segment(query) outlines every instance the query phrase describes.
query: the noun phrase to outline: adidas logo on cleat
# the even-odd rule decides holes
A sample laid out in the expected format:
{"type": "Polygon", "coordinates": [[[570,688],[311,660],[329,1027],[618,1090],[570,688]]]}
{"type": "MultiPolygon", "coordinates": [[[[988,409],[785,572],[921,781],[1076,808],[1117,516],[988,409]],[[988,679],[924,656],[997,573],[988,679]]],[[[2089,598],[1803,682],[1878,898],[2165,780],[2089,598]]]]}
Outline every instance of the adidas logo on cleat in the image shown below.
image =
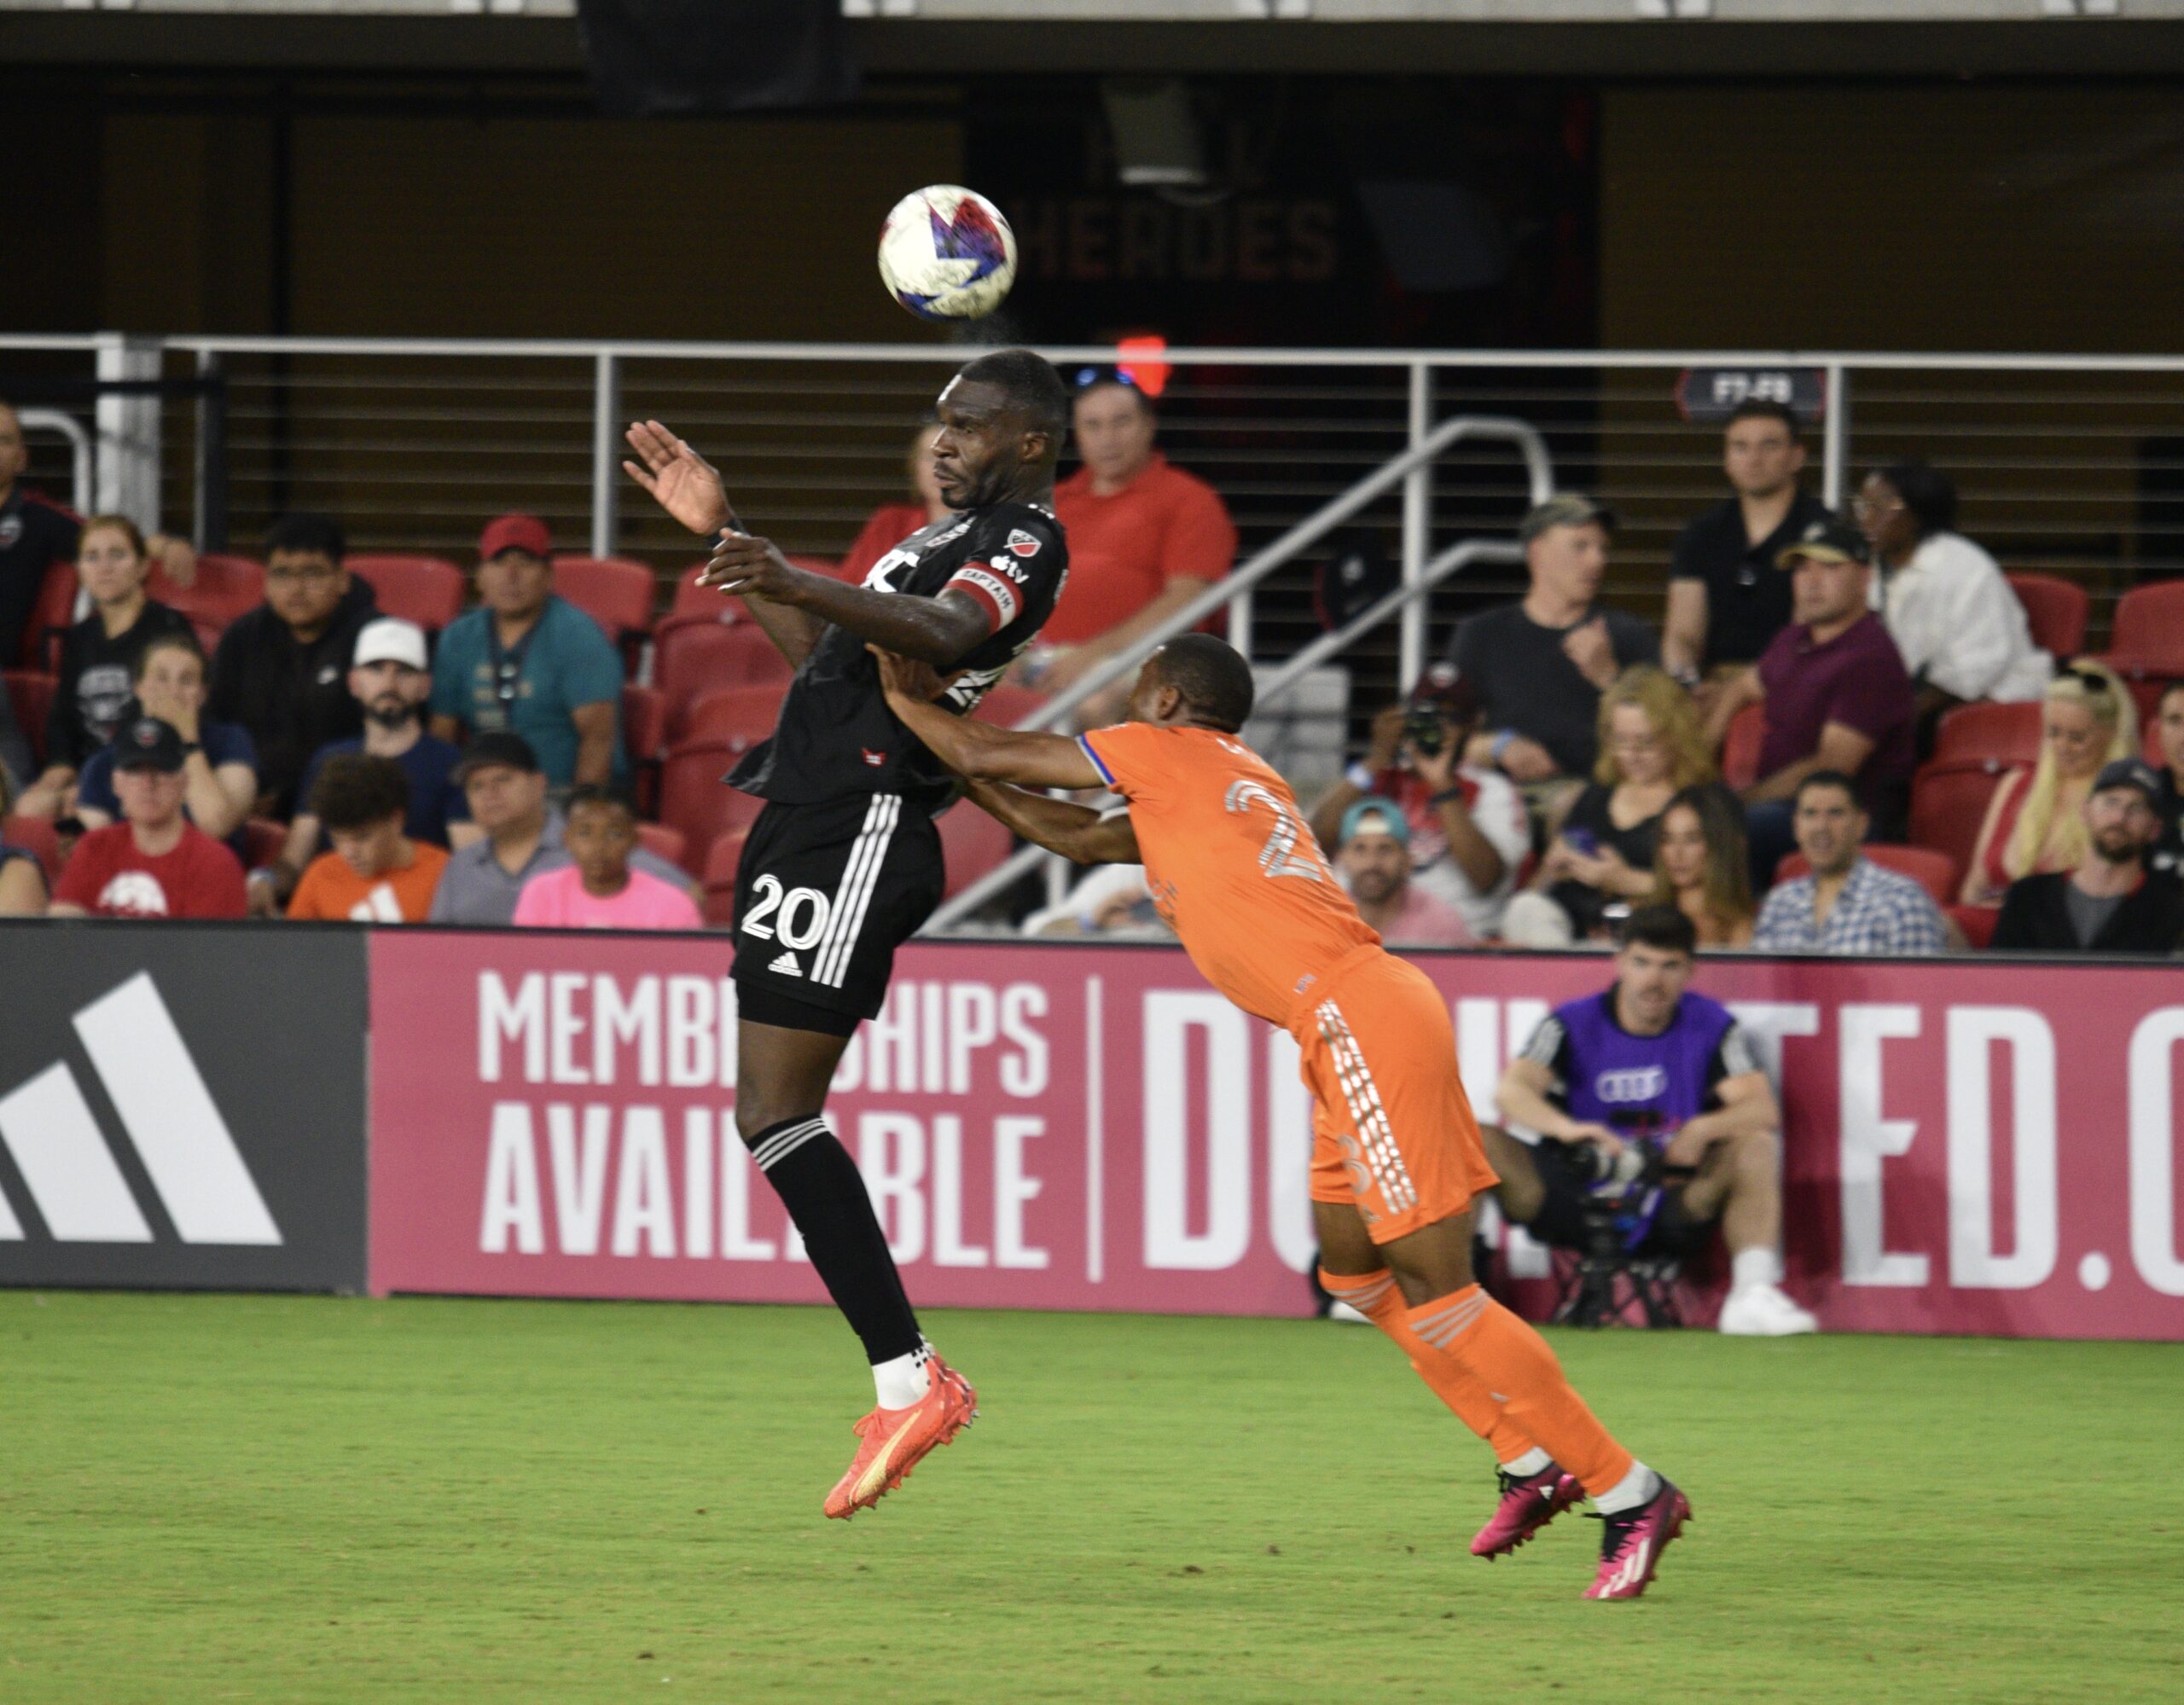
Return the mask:
{"type": "Polygon", "coordinates": [[[803,969],[793,951],[784,951],[769,964],[768,969],[774,973],[799,977],[804,975],[803,969]]]}

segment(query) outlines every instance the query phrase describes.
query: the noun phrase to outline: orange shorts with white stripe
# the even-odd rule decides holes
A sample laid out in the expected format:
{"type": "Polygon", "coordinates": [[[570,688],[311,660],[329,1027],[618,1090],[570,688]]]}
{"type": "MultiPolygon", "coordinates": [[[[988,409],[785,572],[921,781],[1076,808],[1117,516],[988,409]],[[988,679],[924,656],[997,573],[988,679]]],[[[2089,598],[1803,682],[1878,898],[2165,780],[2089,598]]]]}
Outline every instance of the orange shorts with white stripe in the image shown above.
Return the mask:
{"type": "Polygon", "coordinates": [[[1310,1196],[1316,1201],[1356,1204],[1374,1243],[1386,1244],[1464,1209],[1478,1194],[1498,1181],[1485,1157],[1478,1126],[1461,1086],[1449,1008],[1437,989],[1414,967],[1382,952],[1355,962],[1329,983],[1293,1024],[1303,1053],[1302,1076],[1316,1101],[1310,1196]]]}

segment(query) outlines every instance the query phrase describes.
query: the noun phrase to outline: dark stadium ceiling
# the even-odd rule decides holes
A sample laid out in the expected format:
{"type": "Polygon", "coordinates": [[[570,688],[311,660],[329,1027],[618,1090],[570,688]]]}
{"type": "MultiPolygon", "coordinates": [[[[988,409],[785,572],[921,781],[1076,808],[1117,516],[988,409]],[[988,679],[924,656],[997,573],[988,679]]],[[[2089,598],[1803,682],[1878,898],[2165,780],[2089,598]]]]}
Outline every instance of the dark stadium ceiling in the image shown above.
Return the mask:
{"type": "MultiPolygon", "coordinates": [[[[851,26],[859,57],[868,73],[930,76],[1002,72],[1420,72],[1601,78],[2163,74],[2184,70],[2184,19],[2124,17],[1990,22],[1748,23],[1717,17],[1698,25],[1431,23],[1026,23],[879,20],[851,26]]],[[[576,72],[583,64],[573,18],[532,16],[347,16],[0,9],[0,65],[61,64],[174,71],[274,68],[321,71],[576,72]]]]}

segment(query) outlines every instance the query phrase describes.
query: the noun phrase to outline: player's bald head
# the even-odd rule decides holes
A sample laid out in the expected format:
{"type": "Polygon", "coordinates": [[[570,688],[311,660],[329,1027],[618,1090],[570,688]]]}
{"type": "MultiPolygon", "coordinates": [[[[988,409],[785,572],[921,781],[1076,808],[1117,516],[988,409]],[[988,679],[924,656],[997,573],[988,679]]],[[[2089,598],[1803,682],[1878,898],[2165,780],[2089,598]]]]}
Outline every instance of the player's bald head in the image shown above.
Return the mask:
{"type": "Polygon", "coordinates": [[[1213,635],[1195,633],[1179,635],[1165,644],[1148,661],[1158,681],[1177,690],[1196,722],[1226,732],[1238,732],[1252,713],[1256,687],[1247,661],[1232,647],[1213,635]]]}
{"type": "Polygon", "coordinates": [[[956,375],[958,381],[972,381],[990,386],[1003,397],[1007,407],[1029,428],[1044,433],[1057,452],[1067,429],[1070,403],[1066,388],[1053,365],[1031,350],[1012,348],[989,352],[966,363],[956,375]]]}

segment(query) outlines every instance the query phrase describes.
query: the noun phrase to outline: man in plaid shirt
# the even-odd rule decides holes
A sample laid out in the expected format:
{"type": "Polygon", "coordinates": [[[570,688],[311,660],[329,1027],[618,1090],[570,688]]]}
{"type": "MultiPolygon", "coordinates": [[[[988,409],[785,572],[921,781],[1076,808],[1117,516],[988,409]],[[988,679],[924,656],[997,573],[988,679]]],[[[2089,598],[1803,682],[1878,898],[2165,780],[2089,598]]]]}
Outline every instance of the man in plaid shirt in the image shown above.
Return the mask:
{"type": "Polygon", "coordinates": [[[1939,908],[1920,883],[1866,860],[1858,850],[1869,823],[1850,778],[1837,771],[1820,769],[1804,778],[1795,794],[1794,832],[1811,873],[1780,884],[1769,895],[1756,924],[1753,946],[1766,952],[1810,952],[1844,955],[1913,955],[1940,953],[1947,945],[1947,927],[1939,908]]]}

